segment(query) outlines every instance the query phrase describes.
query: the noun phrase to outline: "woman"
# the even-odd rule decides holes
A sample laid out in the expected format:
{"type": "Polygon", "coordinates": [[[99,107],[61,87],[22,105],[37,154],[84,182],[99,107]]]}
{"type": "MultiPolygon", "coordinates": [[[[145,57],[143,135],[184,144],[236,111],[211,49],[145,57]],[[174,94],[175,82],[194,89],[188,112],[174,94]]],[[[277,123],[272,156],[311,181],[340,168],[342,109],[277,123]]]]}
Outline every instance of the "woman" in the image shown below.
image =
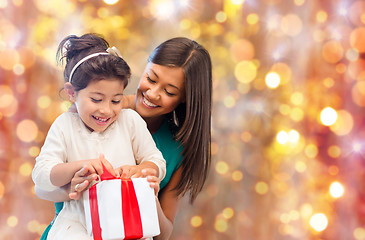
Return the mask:
{"type": "MultiPolygon", "coordinates": [[[[161,234],[154,239],[168,239],[172,232],[174,220],[177,212],[180,199],[189,191],[191,204],[201,191],[207,177],[211,161],[210,151],[211,127],[210,121],[211,115],[212,71],[211,62],[209,54],[199,43],[186,38],[173,38],[162,43],[151,54],[141,79],[135,96],[126,96],[125,101],[125,106],[136,110],[145,121],[159,149],[162,153],[167,163],[166,175],[160,186],[158,209],[161,234]]],[[[75,176],[71,183],[72,192],[70,196],[76,198],[86,188],[89,179],[81,169],[75,176]],[[78,183],[78,192],[74,191],[78,183]]],[[[53,193],[52,197],[37,190],[37,195],[41,198],[53,201],[64,201],[53,193]]],[[[60,204],[55,208],[59,210],[60,204]]]]}

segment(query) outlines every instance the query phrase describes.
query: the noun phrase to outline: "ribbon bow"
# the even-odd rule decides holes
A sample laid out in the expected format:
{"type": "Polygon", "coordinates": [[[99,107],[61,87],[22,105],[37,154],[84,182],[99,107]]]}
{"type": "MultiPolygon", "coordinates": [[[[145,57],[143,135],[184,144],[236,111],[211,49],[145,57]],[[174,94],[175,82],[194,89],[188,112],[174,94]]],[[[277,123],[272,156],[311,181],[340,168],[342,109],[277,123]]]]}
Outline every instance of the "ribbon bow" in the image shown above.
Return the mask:
{"type": "Polygon", "coordinates": [[[122,56],[120,52],[117,48],[113,46],[114,47],[109,48],[106,50],[108,53],[118,57],[122,58],[122,56]]]}

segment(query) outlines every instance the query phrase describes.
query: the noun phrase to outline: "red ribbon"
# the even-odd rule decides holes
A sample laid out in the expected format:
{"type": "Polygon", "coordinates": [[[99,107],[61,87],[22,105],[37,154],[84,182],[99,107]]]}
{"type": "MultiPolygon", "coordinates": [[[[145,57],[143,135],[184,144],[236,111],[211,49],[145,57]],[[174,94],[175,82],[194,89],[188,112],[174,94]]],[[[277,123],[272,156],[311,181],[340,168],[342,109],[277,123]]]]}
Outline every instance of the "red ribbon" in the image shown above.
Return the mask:
{"type": "MultiPolygon", "coordinates": [[[[132,180],[130,179],[121,179],[122,211],[125,235],[125,239],[138,239],[143,237],[143,231],[140,212],[139,207],[132,180]]],[[[96,184],[89,189],[89,199],[92,225],[92,229],[94,240],[102,240],[100,223],[97,198],[96,184]]],[[[103,173],[100,177],[101,181],[105,180],[118,179],[111,174],[106,169],[103,164],[103,173]]]]}

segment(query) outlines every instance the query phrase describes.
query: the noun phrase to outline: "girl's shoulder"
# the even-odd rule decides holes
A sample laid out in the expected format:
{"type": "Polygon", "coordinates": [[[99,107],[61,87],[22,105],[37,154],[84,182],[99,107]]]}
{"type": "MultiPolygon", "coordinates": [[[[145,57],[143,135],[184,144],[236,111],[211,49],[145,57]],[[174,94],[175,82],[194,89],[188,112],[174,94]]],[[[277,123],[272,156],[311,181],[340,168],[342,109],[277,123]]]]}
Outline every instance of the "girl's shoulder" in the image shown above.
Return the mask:
{"type": "Polygon", "coordinates": [[[118,117],[118,120],[116,120],[120,123],[126,123],[129,125],[136,125],[145,124],[145,122],[142,118],[135,110],[129,109],[122,109],[118,117]]]}

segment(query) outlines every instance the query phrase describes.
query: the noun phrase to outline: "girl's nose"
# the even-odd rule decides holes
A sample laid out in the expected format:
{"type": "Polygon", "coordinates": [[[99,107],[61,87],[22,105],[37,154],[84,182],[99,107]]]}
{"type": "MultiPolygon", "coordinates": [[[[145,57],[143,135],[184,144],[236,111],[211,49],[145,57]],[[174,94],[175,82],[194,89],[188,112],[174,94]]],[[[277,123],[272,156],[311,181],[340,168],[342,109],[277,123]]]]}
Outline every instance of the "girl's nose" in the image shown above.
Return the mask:
{"type": "Polygon", "coordinates": [[[106,115],[111,113],[112,109],[111,111],[111,107],[109,103],[105,103],[101,106],[100,111],[101,113],[106,114],[106,115]]]}

